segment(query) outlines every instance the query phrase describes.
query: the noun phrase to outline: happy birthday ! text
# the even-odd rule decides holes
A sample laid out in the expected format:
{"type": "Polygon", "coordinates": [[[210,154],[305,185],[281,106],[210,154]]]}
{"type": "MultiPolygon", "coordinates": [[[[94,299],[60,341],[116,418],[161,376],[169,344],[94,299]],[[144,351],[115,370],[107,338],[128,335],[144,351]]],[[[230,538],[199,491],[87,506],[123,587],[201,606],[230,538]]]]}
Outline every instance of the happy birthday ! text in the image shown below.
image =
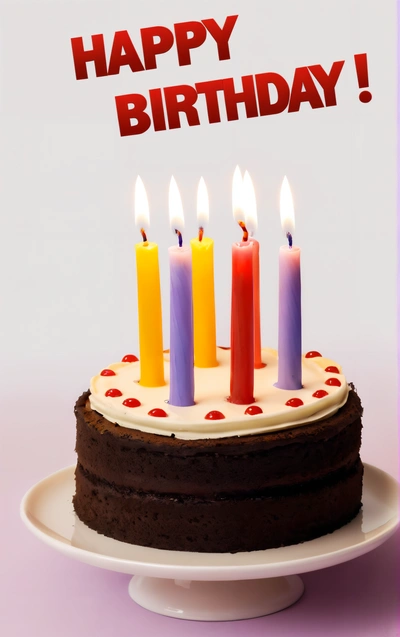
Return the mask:
{"type": "MultiPolygon", "coordinates": [[[[299,111],[302,104],[307,103],[313,109],[337,105],[336,88],[345,60],[334,61],[330,69],[326,70],[318,64],[296,68],[293,77],[289,81],[278,73],[268,72],[242,76],[238,81],[234,77],[197,82],[193,85],[185,84],[150,89],[146,94],[134,92],[114,97],[121,136],[139,135],[149,130],[160,131],[179,128],[184,125],[197,126],[204,121],[212,124],[221,122],[225,116],[227,121],[239,120],[240,113],[249,118],[299,111]]],[[[178,66],[192,65],[193,50],[199,48],[208,40],[213,42],[218,62],[231,59],[230,42],[238,15],[227,16],[223,25],[211,18],[198,21],[191,21],[174,24],[172,30],[162,25],[140,29],[140,48],[134,44],[128,31],[115,32],[111,48],[107,51],[103,34],[91,35],[91,46],[86,47],[82,37],[71,38],[71,42],[76,80],[86,80],[93,74],[97,77],[118,75],[123,67],[127,67],[134,73],[157,69],[160,57],[175,48],[178,66]]],[[[359,89],[369,87],[367,58],[366,54],[357,54],[354,59],[359,89]]],[[[373,97],[369,91],[363,90],[359,96],[360,101],[367,102],[373,97]]]]}

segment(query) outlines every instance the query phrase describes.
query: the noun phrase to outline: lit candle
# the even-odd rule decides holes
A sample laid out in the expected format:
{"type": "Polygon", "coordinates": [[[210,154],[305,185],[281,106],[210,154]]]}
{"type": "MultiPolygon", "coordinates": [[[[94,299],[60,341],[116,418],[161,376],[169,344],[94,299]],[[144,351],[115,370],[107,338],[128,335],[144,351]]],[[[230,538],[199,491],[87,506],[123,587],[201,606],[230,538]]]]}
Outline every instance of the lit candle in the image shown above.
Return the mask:
{"type": "Polygon", "coordinates": [[[254,387],[254,329],[253,306],[253,245],[248,239],[248,233],[244,222],[243,199],[242,201],[243,190],[242,179],[238,168],[234,172],[232,194],[234,218],[239,224],[243,231],[243,241],[232,245],[232,294],[231,317],[231,366],[230,389],[230,402],[237,404],[248,404],[254,401],[253,391],[254,387]]]}
{"type": "Polygon", "coordinates": [[[256,199],[253,184],[247,169],[244,174],[243,183],[243,200],[245,208],[245,223],[250,235],[250,242],[253,243],[253,294],[254,316],[254,367],[257,369],[264,367],[266,365],[262,362],[261,353],[261,333],[260,310],[260,275],[259,252],[259,242],[253,238],[253,234],[256,232],[258,224],[256,199]]]}
{"type": "Polygon", "coordinates": [[[302,387],[301,346],[301,285],[300,262],[300,249],[292,244],[294,228],[294,213],[292,196],[288,180],[285,176],[282,184],[280,196],[280,211],[282,227],[288,241],[288,246],[281,246],[279,253],[279,322],[278,345],[278,378],[277,387],[284,389],[298,389],[302,387]]]}
{"type": "Polygon", "coordinates": [[[193,331],[192,290],[192,258],[190,246],[183,246],[182,233],[184,222],[181,197],[175,180],[172,176],[169,191],[169,211],[171,227],[178,237],[178,245],[169,248],[170,275],[170,394],[169,401],[171,405],[180,406],[194,405],[194,354],[193,331]]]}
{"type": "Polygon", "coordinates": [[[197,197],[197,217],[199,229],[198,238],[191,240],[192,255],[193,285],[194,342],[194,362],[196,366],[204,368],[217,366],[216,349],[216,331],[214,285],[214,241],[210,238],[203,236],[205,226],[209,218],[209,205],[207,189],[203,178],[201,178],[198,186],[197,197]]]}
{"type": "Polygon", "coordinates": [[[134,199],[135,223],[140,229],[143,241],[135,245],[137,271],[138,314],[139,330],[140,366],[140,384],[149,387],[156,387],[164,384],[164,367],[162,329],[162,316],[158,253],[158,245],[147,241],[147,232],[149,225],[149,209],[147,197],[143,182],[138,175],[136,182],[134,199]]]}

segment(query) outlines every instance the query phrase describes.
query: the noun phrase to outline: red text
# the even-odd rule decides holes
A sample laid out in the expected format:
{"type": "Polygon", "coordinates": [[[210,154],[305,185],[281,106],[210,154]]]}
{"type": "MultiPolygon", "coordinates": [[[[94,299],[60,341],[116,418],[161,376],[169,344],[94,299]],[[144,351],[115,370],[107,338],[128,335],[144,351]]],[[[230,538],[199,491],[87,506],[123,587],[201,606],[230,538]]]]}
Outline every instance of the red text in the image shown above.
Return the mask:
{"type": "Polygon", "coordinates": [[[173,31],[164,26],[155,26],[141,29],[141,50],[139,51],[132,41],[127,30],[115,32],[110,53],[106,51],[103,34],[91,35],[91,47],[85,48],[82,37],[71,38],[71,42],[76,78],[78,80],[88,79],[88,65],[92,63],[94,67],[95,76],[99,77],[119,74],[122,67],[128,66],[133,73],[157,68],[157,58],[171,50],[175,45],[179,66],[191,65],[191,51],[201,46],[209,35],[215,42],[219,61],[230,59],[229,41],[238,17],[236,14],[227,17],[222,27],[212,18],[199,21],[191,21],[174,24],[173,31]]]}
{"type": "Polygon", "coordinates": [[[241,80],[241,87],[237,89],[233,78],[229,78],[196,83],[194,86],[184,84],[150,90],[147,96],[137,93],[118,96],[115,99],[120,132],[121,136],[144,134],[152,127],[156,131],[180,128],[183,120],[188,126],[197,126],[201,124],[198,106],[199,99],[203,100],[206,108],[208,123],[212,124],[221,122],[221,103],[225,111],[226,121],[239,120],[239,106],[241,104],[247,118],[279,114],[283,112],[298,112],[303,103],[308,105],[313,109],[328,107],[336,105],[336,86],[345,61],[335,61],[327,72],[320,64],[296,68],[290,84],[283,76],[272,72],[243,76],[241,80]]]}

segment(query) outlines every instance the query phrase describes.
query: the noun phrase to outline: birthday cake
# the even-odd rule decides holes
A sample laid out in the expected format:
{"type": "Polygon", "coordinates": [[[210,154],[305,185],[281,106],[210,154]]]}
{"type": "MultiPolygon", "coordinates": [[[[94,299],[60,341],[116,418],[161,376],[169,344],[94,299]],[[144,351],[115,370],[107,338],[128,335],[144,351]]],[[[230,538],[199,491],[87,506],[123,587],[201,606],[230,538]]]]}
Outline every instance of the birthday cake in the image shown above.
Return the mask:
{"type": "Polygon", "coordinates": [[[227,399],[229,392],[230,349],[218,348],[218,367],[195,369],[195,405],[180,408],[169,404],[169,353],[164,354],[165,386],[147,387],[140,384],[140,365],[136,357],[127,355],[121,362],[110,365],[91,380],[90,390],[78,399],[75,409],[77,421],[77,460],[74,506],[77,515],[86,525],[100,533],[121,541],[161,549],[206,552],[231,552],[260,550],[303,542],[336,530],[354,518],[360,509],[363,467],[360,458],[362,406],[354,388],[347,383],[339,365],[313,351],[302,357],[302,389],[283,390],[276,387],[278,360],[275,350],[262,349],[264,367],[254,370],[254,402],[249,405],[234,404],[227,399]]]}

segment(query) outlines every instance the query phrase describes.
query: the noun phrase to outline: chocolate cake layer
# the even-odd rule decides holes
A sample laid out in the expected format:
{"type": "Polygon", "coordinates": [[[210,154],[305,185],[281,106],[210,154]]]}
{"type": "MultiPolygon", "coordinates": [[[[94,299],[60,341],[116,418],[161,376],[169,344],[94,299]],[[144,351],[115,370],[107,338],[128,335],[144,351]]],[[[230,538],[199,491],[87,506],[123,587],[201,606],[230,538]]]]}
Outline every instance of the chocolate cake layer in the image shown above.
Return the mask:
{"type": "Polygon", "coordinates": [[[363,466],[359,458],[351,468],[334,473],[327,479],[313,481],[290,488],[279,488],[269,493],[238,497],[233,494],[227,498],[206,499],[192,497],[139,493],[127,488],[118,488],[106,482],[95,478],[78,465],[76,472],[76,494],[73,502],[78,517],[90,527],[103,534],[125,542],[162,549],[205,552],[227,552],[250,551],[288,545],[312,539],[335,530],[350,521],[360,510],[363,466]]]}
{"type": "Polygon", "coordinates": [[[75,511],[81,520],[100,533],[127,542],[164,549],[209,552],[235,552],[271,548],[305,541],[335,530],[353,518],[361,508],[362,464],[359,458],[362,406],[355,391],[351,390],[346,404],[335,414],[323,420],[284,430],[248,436],[189,441],[171,437],[145,433],[113,424],[91,409],[86,392],[76,403],[78,463],[76,477],[75,511]]]}
{"type": "Polygon", "coordinates": [[[334,472],[351,468],[358,458],[361,441],[361,403],[356,393],[351,390],[346,405],[331,417],[299,427],[262,434],[248,436],[188,441],[165,436],[144,433],[137,430],[121,427],[108,421],[91,409],[88,400],[89,393],[84,394],[78,399],[75,410],[77,419],[77,437],[76,448],[79,463],[89,473],[119,487],[126,487],[139,492],[210,497],[233,494],[237,495],[279,486],[288,487],[312,480],[320,480],[334,472]]]}

